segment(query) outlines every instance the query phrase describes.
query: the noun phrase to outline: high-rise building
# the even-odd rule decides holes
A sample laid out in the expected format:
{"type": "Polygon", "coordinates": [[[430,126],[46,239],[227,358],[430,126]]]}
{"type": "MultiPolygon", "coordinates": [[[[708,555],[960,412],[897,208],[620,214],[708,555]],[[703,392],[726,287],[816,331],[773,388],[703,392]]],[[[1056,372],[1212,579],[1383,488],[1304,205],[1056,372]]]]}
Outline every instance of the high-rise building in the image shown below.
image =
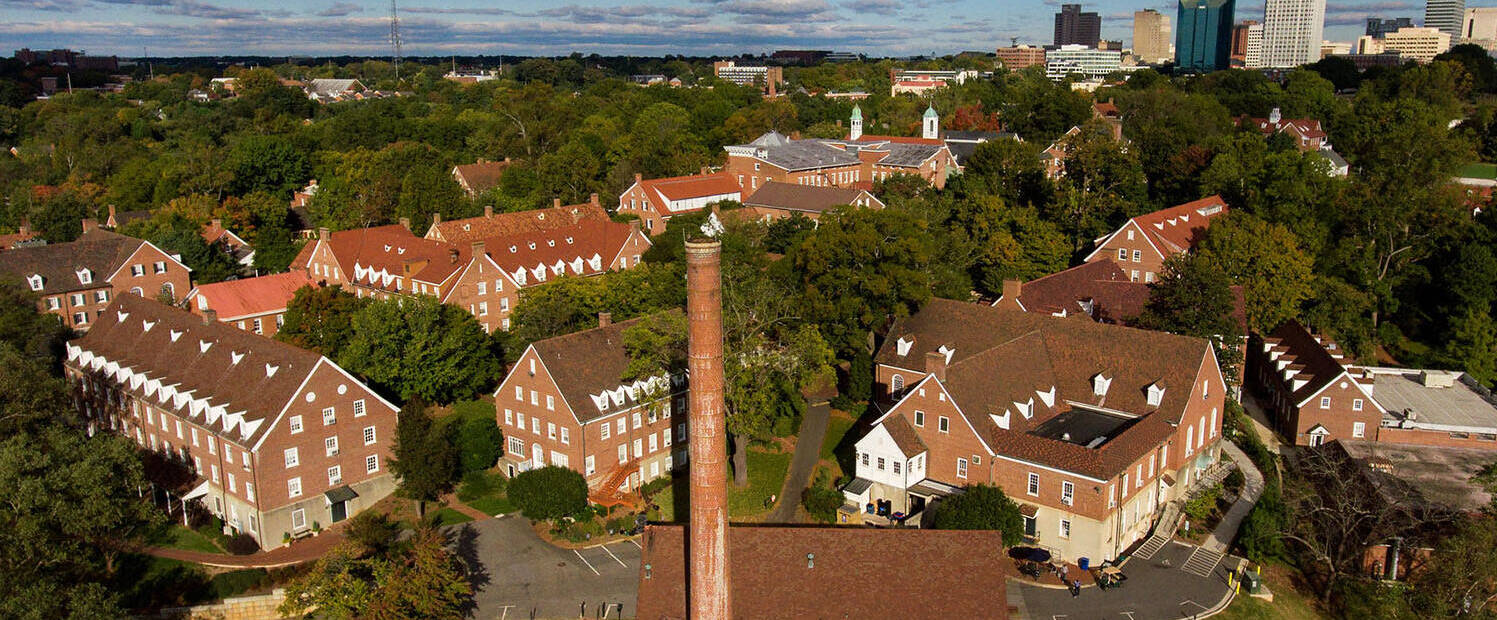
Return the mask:
{"type": "Polygon", "coordinates": [[[1034,47],[1026,45],[1019,45],[1011,47],[996,49],[997,60],[1006,70],[1017,71],[1032,66],[1045,64],[1046,50],[1042,47],[1034,47]]]}
{"type": "Polygon", "coordinates": [[[1379,39],[1383,38],[1386,34],[1397,31],[1399,28],[1410,27],[1414,26],[1412,19],[1407,17],[1389,18],[1383,18],[1371,17],[1367,19],[1367,24],[1365,34],[1374,38],[1379,39]]]}
{"type": "Polygon", "coordinates": [[[1170,57],[1170,45],[1171,25],[1170,18],[1151,8],[1134,12],[1132,51],[1140,62],[1153,64],[1166,62],[1170,57]]]}
{"type": "Polygon", "coordinates": [[[1429,27],[1409,27],[1387,34],[1383,40],[1384,51],[1397,51],[1403,60],[1412,60],[1422,63],[1428,63],[1437,55],[1448,51],[1451,45],[1451,36],[1440,30],[1429,27]]]}
{"type": "Polygon", "coordinates": [[[1255,69],[1263,67],[1263,25],[1258,23],[1248,25],[1246,36],[1246,45],[1244,53],[1244,68],[1255,69]]]}
{"type": "Polygon", "coordinates": [[[1463,25],[1459,39],[1479,41],[1492,41],[1497,40],[1497,8],[1484,8],[1469,8],[1465,10],[1463,25]]]}
{"type": "Polygon", "coordinates": [[[1435,28],[1450,35],[1452,39],[1460,37],[1465,13],[1465,0],[1426,0],[1426,12],[1423,26],[1429,28],[1435,28]]]}
{"type": "Polygon", "coordinates": [[[1068,45],[1083,45],[1087,47],[1095,47],[1100,39],[1100,17],[1098,13],[1092,12],[1081,12],[1081,4],[1063,4],[1060,11],[1055,16],[1054,44],[1058,47],[1068,45]]]}
{"type": "Polygon", "coordinates": [[[1262,44],[1262,66],[1268,68],[1290,68],[1318,61],[1323,34],[1326,0],[1266,0],[1262,44]]]}
{"type": "Polygon", "coordinates": [[[1229,69],[1235,0],[1180,0],[1178,7],[1175,52],[1176,68],[1183,71],[1206,72],[1229,69]]]}
{"type": "Polygon", "coordinates": [[[1244,62],[1246,57],[1249,31],[1252,26],[1260,24],[1255,20],[1244,20],[1233,28],[1231,55],[1232,59],[1239,62],[1244,62]]]}
{"type": "Polygon", "coordinates": [[[1058,49],[1048,51],[1046,57],[1046,74],[1051,80],[1059,81],[1073,74],[1080,74],[1087,80],[1100,80],[1121,69],[1121,53],[1117,51],[1096,49],[1077,44],[1064,46],[1058,49]]]}

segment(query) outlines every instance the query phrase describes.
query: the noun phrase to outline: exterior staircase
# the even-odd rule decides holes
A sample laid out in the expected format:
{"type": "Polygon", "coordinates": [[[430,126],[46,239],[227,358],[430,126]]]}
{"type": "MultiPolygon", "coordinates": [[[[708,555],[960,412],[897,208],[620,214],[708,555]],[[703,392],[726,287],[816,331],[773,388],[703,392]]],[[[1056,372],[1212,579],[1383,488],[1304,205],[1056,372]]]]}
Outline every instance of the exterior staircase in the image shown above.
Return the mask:
{"type": "Polygon", "coordinates": [[[1177,500],[1168,503],[1156,524],[1153,534],[1134,552],[1133,556],[1145,560],[1149,560],[1172,539],[1180,519],[1180,504],[1177,500]]]}
{"type": "Polygon", "coordinates": [[[594,504],[612,507],[621,505],[635,507],[639,504],[639,496],[631,490],[626,492],[620,489],[627,482],[630,476],[638,471],[640,459],[635,459],[617,467],[595,488],[589,490],[589,501],[594,504]]]}

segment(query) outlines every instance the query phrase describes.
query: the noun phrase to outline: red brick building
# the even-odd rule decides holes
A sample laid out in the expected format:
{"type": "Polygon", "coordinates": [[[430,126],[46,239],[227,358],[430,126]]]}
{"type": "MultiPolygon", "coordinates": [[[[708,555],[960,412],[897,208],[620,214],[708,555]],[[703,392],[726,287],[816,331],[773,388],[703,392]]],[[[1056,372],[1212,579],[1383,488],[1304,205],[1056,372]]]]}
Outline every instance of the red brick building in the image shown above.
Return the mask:
{"type": "Polygon", "coordinates": [[[200,234],[206,243],[211,247],[216,247],[233,257],[235,261],[243,267],[248,268],[253,268],[254,248],[246,241],[230,230],[224,227],[221,219],[213,218],[208,225],[204,226],[200,234]]]}
{"type": "Polygon", "coordinates": [[[1212,220],[1228,212],[1228,207],[1219,196],[1212,196],[1132,218],[1116,231],[1097,240],[1095,250],[1084,259],[1088,262],[1106,259],[1113,260],[1130,275],[1128,279],[1147,283],[1155,281],[1161,274],[1165,260],[1171,256],[1191,251],[1200,240],[1212,220]]]}
{"type": "Polygon", "coordinates": [[[88,334],[69,343],[64,367],[78,409],[87,418],[90,432],[113,431],[135,440],[141,447],[167,455],[197,474],[196,485],[180,499],[199,501],[231,529],[254,537],[265,548],[347,518],[391,493],[395,482],[389,474],[390,446],[395,434],[397,409],[325,357],[132,295],[122,295],[103,313],[88,334]]]}
{"type": "Polygon", "coordinates": [[[867,190],[855,188],[827,187],[781,183],[772,181],[762,185],[757,191],[743,201],[744,206],[755,218],[768,222],[798,214],[817,221],[822,213],[837,206],[846,205],[874,209],[883,209],[886,205],[867,190]]]}
{"type": "Polygon", "coordinates": [[[651,235],[659,235],[665,231],[667,222],[672,216],[699,211],[715,203],[725,201],[742,201],[743,194],[740,185],[726,172],[712,173],[704,168],[702,174],[646,180],[636,173],[634,183],[620,195],[617,213],[635,215],[642,221],[644,230],[651,235]]]}
{"type": "Polygon", "coordinates": [[[504,172],[510,165],[510,159],[506,157],[503,161],[488,161],[480,159],[475,163],[455,166],[452,172],[454,179],[471,198],[491,189],[498,187],[504,172]]]}
{"type": "Polygon", "coordinates": [[[149,242],[100,229],[87,219],[84,232],[76,241],[21,248],[0,252],[0,273],[17,279],[39,296],[39,310],[60,316],[67,327],[81,331],[88,330],[114,298],[129,293],[152,298],[164,293],[177,300],[191,291],[190,269],[174,257],[149,242]]]}
{"type": "Polygon", "coordinates": [[[1318,151],[1327,144],[1328,138],[1319,120],[1306,118],[1294,119],[1283,119],[1278,108],[1273,108],[1268,118],[1258,118],[1242,117],[1238,120],[1242,125],[1249,126],[1257,130],[1266,137],[1281,132],[1291,136],[1299,150],[1307,152],[1318,151]]]}
{"type": "MultiPolygon", "coordinates": [[[[1082,316],[1100,322],[1130,326],[1147,306],[1151,290],[1147,284],[1135,280],[1113,260],[1096,260],[1027,282],[1005,279],[1001,296],[993,302],[992,306],[1062,317],[1082,316]]],[[[1233,318],[1241,336],[1247,336],[1245,301],[1242,286],[1233,286],[1234,302],[1233,318]]]]}
{"type": "Polygon", "coordinates": [[[298,270],[285,273],[199,285],[185,299],[188,310],[200,316],[209,317],[250,332],[268,337],[274,336],[284,321],[287,306],[297,290],[307,286],[317,286],[316,282],[309,279],[305,271],[298,270]]]}
{"type": "Polygon", "coordinates": [[[872,182],[898,174],[912,174],[924,179],[934,187],[943,188],[949,175],[960,170],[950,149],[938,136],[940,121],[928,110],[923,137],[865,136],[860,109],[855,108],[848,137],[840,140],[791,138],[772,131],[747,144],[725,146],[727,161],[724,170],[744,191],[751,194],[768,182],[818,186],[870,188],[872,182]]]}
{"type": "Polygon", "coordinates": [[[495,214],[492,207],[485,207],[483,216],[443,221],[440,214],[434,214],[432,224],[423,237],[429,240],[457,244],[463,244],[511,235],[564,228],[585,220],[609,221],[609,217],[594,194],[589,202],[575,205],[561,205],[557,199],[550,208],[495,214]]]}
{"type": "Polygon", "coordinates": [[[613,323],[603,314],[597,328],[534,342],[524,351],[494,394],[497,420],[507,443],[499,464],[509,475],[548,465],[566,466],[583,474],[594,493],[606,494],[669,474],[686,461],[686,387],[684,374],[671,377],[660,376],[645,380],[621,380],[629,361],[622,340],[623,331],[641,319],[613,323]]]}
{"type": "Polygon", "coordinates": [[[917,520],[928,505],[968,484],[994,483],[1021,505],[1027,539],[1064,558],[1113,559],[1149,532],[1158,513],[1217,462],[1226,388],[1212,348],[1206,340],[938,299],[914,315],[896,321],[876,356],[875,390],[883,413],[870,433],[857,442],[856,478],[843,490],[850,503],[843,513],[874,521],[863,508],[873,505],[876,513],[903,513],[917,520]]]}

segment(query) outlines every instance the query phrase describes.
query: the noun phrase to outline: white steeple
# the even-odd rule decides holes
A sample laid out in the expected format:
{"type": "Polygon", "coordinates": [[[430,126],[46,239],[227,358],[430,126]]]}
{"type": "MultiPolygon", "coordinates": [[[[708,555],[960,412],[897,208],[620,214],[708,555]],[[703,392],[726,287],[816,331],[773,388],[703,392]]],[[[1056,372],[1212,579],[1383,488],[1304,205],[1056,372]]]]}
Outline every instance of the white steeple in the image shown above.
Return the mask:
{"type": "Polygon", "coordinates": [[[925,112],[923,118],[923,130],[922,137],[926,139],[937,139],[939,136],[939,118],[937,113],[931,104],[925,112]]]}
{"type": "Polygon", "coordinates": [[[859,140],[863,132],[863,121],[861,111],[859,106],[855,105],[851,114],[849,140],[859,140]]]}

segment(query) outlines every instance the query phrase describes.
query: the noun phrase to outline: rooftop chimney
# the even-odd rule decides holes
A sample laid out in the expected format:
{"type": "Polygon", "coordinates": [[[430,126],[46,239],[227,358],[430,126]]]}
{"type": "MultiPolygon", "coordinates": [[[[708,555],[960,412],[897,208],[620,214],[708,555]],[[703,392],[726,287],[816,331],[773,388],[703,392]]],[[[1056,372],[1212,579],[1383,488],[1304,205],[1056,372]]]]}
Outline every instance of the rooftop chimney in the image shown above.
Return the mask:
{"type": "Polygon", "coordinates": [[[434,212],[432,216],[432,223],[433,227],[441,223],[442,217],[439,212],[434,212]]]}
{"type": "Polygon", "coordinates": [[[937,351],[926,352],[925,361],[925,370],[927,374],[934,375],[938,381],[944,381],[947,361],[944,353],[937,351]]]}
{"type": "Polygon", "coordinates": [[[116,206],[113,204],[108,204],[108,220],[111,225],[117,226],[116,211],[116,206]]]}
{"type": "Polygon", "coordinates": [[[636,219],[630,219],[628,222],[631,231],[631,235],[639,232],[640,228],[640,220],[636,219]]]}
{"type": "Polygon", "coordinates": [[[562,206],[560,198],[553,198],[553,208],[559,208],[562,206]]]}
{"type": "Polygon", "coordinates": [[[1015,280],[1002,280],[1002,299],[1013,301],[1018,301],[1021,296],[1023,281],[1014,279],[1015,280]]]}
{"type": "Polygon", "coordinates": [[[471,245],[473,257],[483,256],[485,253],[485,242],[480,240],[480,241],[473,241],[471,245]]]}
{"type": "Polygon", "coordinates": [[[589,204],[593,206],[600,206],[599,195],[595,192],[590,194],[589,200],[589,204]]]}
{"type": "Polygon", "coordinates": [[[211,218],[211,225],[216,228],[222,228],[222,222],[221,218],[211,218]]]}
{"type": "Polygon", "coordinates": [[[87,232],[98,228],[98,221],[94,218],[83,218],[81,224],[83,232],[87,232]]]}
{"type": "Polygon", "coordinates": [[[322,240],[329,240],[330,236],[329,228],[325,227],[319,227],[318,232],[318,238],[322,240]]]}
{"type": "Polygon", "coordinates": [[[401,226],[409,231],[411,228],[411,223],[409,217],[402,217],[398,219],[401,226]]]}
{"type": "Polygon", "coordinates": [[[203,321],[205,325],[210,325],[217,321],[217,310],[209,309],[202,310],[203,316],[203,321]]]}
{"type": "Polygon", "coordinates": [[[727,568],[726,453],[721,295],[720,243],[714,240],[686,241],[688,334],[688,369],[690,378],[689,443],[690,505],[687,566],[691,579],[687,595],[691,619],[696,620],[727,620],[731,607],[727,568]]]}
{"type": "Polygon", "coordinates": [[[493,205],[485,205],[484,210],[484,218],[493,218],[493,205]]]}
{"type": "Polygon", "coordinates": [[[607,312],[599,312],[598,315],[598,327],[607,327],[612,324],[611,313],[607,312]]]}
{"type": "Polygon", "coordinates": [[[642,182],[642,174],[637,172],[634,175],[634,182],[637,184],[642,182]]]}

